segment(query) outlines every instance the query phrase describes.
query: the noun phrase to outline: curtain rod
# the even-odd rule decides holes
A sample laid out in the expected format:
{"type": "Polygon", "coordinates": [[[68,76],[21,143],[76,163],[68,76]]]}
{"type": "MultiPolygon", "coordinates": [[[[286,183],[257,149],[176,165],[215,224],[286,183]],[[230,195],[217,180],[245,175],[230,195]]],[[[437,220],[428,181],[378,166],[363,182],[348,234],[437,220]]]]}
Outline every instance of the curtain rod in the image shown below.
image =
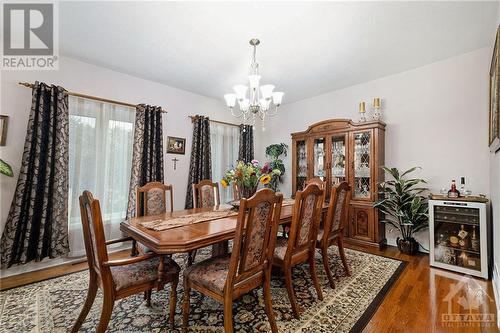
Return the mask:
{"type": "MultiPolygon", "coordinates": [[[[211,122],[227,125],[237,127],[241,126],[239,125],[227,122],[220,121],[216,120],[209,119],[210,123],[211,122]]],[[[192,119],[191,120],[193,123],[197,117],[198,116],[187,116],[192,119]]]]}
{"type": "MultiPolygon", "coordinates": [[[[114,104],[126,106],[135,108],[139,105],[119,101],[103,98],[90,95],[83,94],[75,92],[67,91],[68,95],[99,101],[114,104]]],[[[19,82],[20,85],[30,88],[34,88],[34,84],[29,83],[25,82],[19,82]]],[[[167,113],[167,111],[162,108],[161,113],[167,113]]]]}

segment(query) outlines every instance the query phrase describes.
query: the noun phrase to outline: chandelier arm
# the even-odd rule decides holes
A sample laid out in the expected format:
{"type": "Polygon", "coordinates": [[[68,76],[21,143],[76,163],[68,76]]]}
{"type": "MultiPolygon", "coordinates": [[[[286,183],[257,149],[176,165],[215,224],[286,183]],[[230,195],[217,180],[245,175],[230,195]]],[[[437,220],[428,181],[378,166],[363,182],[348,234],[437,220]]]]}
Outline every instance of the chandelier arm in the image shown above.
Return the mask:
{"type": "Polygon", "coordinates": [[[270,112],[267,112],[267,116],[272,117],[277,115],[278,113],[278,108],[280,107],[275,105],[274,107],[274,111],[270,112]]]}
{"type": "Polygon", "coordinates": [[[234,108],[230,108],[230,109],[232,116],[239,118],[241,118],[244,114],[243,110],[239,115],[234,112],[234,108]]]}

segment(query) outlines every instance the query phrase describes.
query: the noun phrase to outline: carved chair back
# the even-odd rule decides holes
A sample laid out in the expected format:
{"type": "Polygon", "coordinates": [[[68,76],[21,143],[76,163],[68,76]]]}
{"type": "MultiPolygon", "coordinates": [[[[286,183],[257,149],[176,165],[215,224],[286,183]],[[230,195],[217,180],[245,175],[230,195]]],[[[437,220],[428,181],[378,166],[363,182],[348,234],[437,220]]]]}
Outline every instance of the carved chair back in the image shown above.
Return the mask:
{"type": "Polygon", "coordinates": [[[303,252],[306,250],[314,250],[324,199],[324,191],[315,184],[310,184],[302,191],[297,191],[293,211],[290,233],[287,250],[285,256],[285,262],[295,254],[303,252]]]}
{"type": "Polygon", "coordinates": [[[108,255],[106,247],[106,241],[103,228],[102,218],[99,201],[93,198],[92,192],[84,191],[82,195],[79,198],[82,224],[83,228],[84,240],[88,263],[90,271],[96,273],[98,279],[103,286],[107,281],[109,285],[112,279],[109,267],[104,266],[103,263],[108,261],[108,255]]]}
{"type": "Polygon", "coordinates": [[[305,186],[312,184],[316,184],[321,190],[325,190],[326,188],[326,182],[322,180],[322,179],[318,177],[314,177],[306,181],[305,186]]]}
{"type": "Polygon", "coordinates": [[[169,191],[170,211],[171,213],[173,210],[173,186],[164,184],[160,182],[150,182],[145,185],[136,189],[136,212],[137,216],[143,216],[156,215],[166,213],[167,200],[166,196],[166,192],[169,191]]]}
{"type": "Polygon", "coordinates": [[[351,188],[348,183],[344,181],[333,187],[331,192],[330,201],[327,214],[326,220],[324,221],[323,230],[324,228],[323,238],[325,241],[329,238],[336,236],[340,232],[342,232],[346,225],[348,218],[348,214],[351,188]]]}
{"type": "Polygon", "coordinates": [[[210,207],[215,206],[220,204],[219,186],[217,182],[213,182],[210,180],[203,180],[196,184],[192,184],[193,198],[193,204],[194,208],[199,208],[210,207]]]}
{"type": "Polygon", "coordinates": [[[251,284],[253,289],[255,286],[251,281],[262,279],[265,271],[270,268],[276,240],[276,235],[280,217],[283,198],[282,194],[273,191],[269,189],[261,189],[255,195],[248,199],[242,199],[240,205],[230,263],[226,288],[236,288],[239,283],[246,285],[251,284]]]}
{"type": "Polygon", "coordinates": [[[233,182],[232,185],[233,196],[233,200],[237,200],[241,199],[240,196],[239,187],[237,183],[235,182],[233,182]]]}

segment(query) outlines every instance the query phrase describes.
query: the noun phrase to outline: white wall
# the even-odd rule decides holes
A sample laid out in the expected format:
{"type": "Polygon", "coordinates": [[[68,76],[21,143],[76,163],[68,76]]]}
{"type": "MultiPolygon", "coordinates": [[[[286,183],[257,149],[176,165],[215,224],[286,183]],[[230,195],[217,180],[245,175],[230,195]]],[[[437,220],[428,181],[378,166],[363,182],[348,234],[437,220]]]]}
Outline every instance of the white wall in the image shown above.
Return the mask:
{"type": "MultiPolygon", "coordinates": [[[[432,191],[437,192],[443,187],[449,187],[451,180],[465,175],[469,187],[476,193],[489,194],[489,154],[487,145],[488,121],[488,75],[491,56],[491,48],[485,48],[476,51],[401,73],[332,92],[283,106],[280,115],[270,120],[266,131],[257,148],[258,158],[263,158],[263,147],[271,143],[284,142],[291,145],[290,133],[307,129],[308,125],[318,121],[333,118],[345,118],[358,119],[357,109],[359,101],[366,101],[369,105],[374,97],[382,97],[384,120],[387,124],[385,165],[404,169],[419,165],[424,169],[416,175],[427,180],[432,191]]],[[[288,195],[291,191],[291,163],[289,155],[286,164],[290,170],[281,189],[288,195]]],[[[428,233],[425,232],[417,238],[428,249],[428,233]]],[[[387,234],[388,242],[394,244],[395,235],[387,234]]]]}
{"type": "Polygon", "coordinates": [[[17,84],[21,81],[30,82],[37,80],[52,84],[60,85],[68,90],[131,103],[143,103],[162,106],[168,110],[168,114],[164,115],[164,138],[171,136],[183,137],[187,138],[186,155],[165,154],[165,182],[174,184],[174,196],[175,209],[184,209],[191,145],[192,125],[188,115],[202,114],[221,120],[232,122],[234,118],[230,116],[225,104],[221,101],[124,74],[104,68],[95,66],[69,58],[61,57],[58,71],[5,71],[1,73],[1,107],[0,114],[10,116],[7,141],[7,145],[0,148],[0,156],[14,168],[15,178],[0,176],[0,231],[2,231],[6,220],[16,185],[25,138],[31,100],[31,90],[17,84]],[[177,169],[173,172],[173,163],[170,159],[178,157],[177,169]]]}

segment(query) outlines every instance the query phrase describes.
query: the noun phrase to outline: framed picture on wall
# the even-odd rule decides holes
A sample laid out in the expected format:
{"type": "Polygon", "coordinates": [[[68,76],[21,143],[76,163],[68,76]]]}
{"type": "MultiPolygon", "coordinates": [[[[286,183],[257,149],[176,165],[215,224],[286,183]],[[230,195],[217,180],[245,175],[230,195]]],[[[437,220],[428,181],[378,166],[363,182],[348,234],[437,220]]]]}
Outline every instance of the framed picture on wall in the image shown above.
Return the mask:
{"type": "Polygon", "coordinates": [[[0,146],[4,146],[6,145],[7,131],[8,127],[8,123],[9,117],[5,115],[0,115],[0,146]]]}
{"type": "Polygon", "coordinates": [[[489,84],[490,90],[489,117],[489,146],[491,152],[496,152],[500,150],[500,92],[499,94],[500,85],[500,26],[497,30],[496,40],[494,48],[490,70],[490,80],[489,84]]]}
{"type": "Polygon", "coordinates": [[[184,138],[172,137],[168,136],[167,139],[167,153],[176,154],[185,154],[185,147],[186,139],[184,138]]]}

